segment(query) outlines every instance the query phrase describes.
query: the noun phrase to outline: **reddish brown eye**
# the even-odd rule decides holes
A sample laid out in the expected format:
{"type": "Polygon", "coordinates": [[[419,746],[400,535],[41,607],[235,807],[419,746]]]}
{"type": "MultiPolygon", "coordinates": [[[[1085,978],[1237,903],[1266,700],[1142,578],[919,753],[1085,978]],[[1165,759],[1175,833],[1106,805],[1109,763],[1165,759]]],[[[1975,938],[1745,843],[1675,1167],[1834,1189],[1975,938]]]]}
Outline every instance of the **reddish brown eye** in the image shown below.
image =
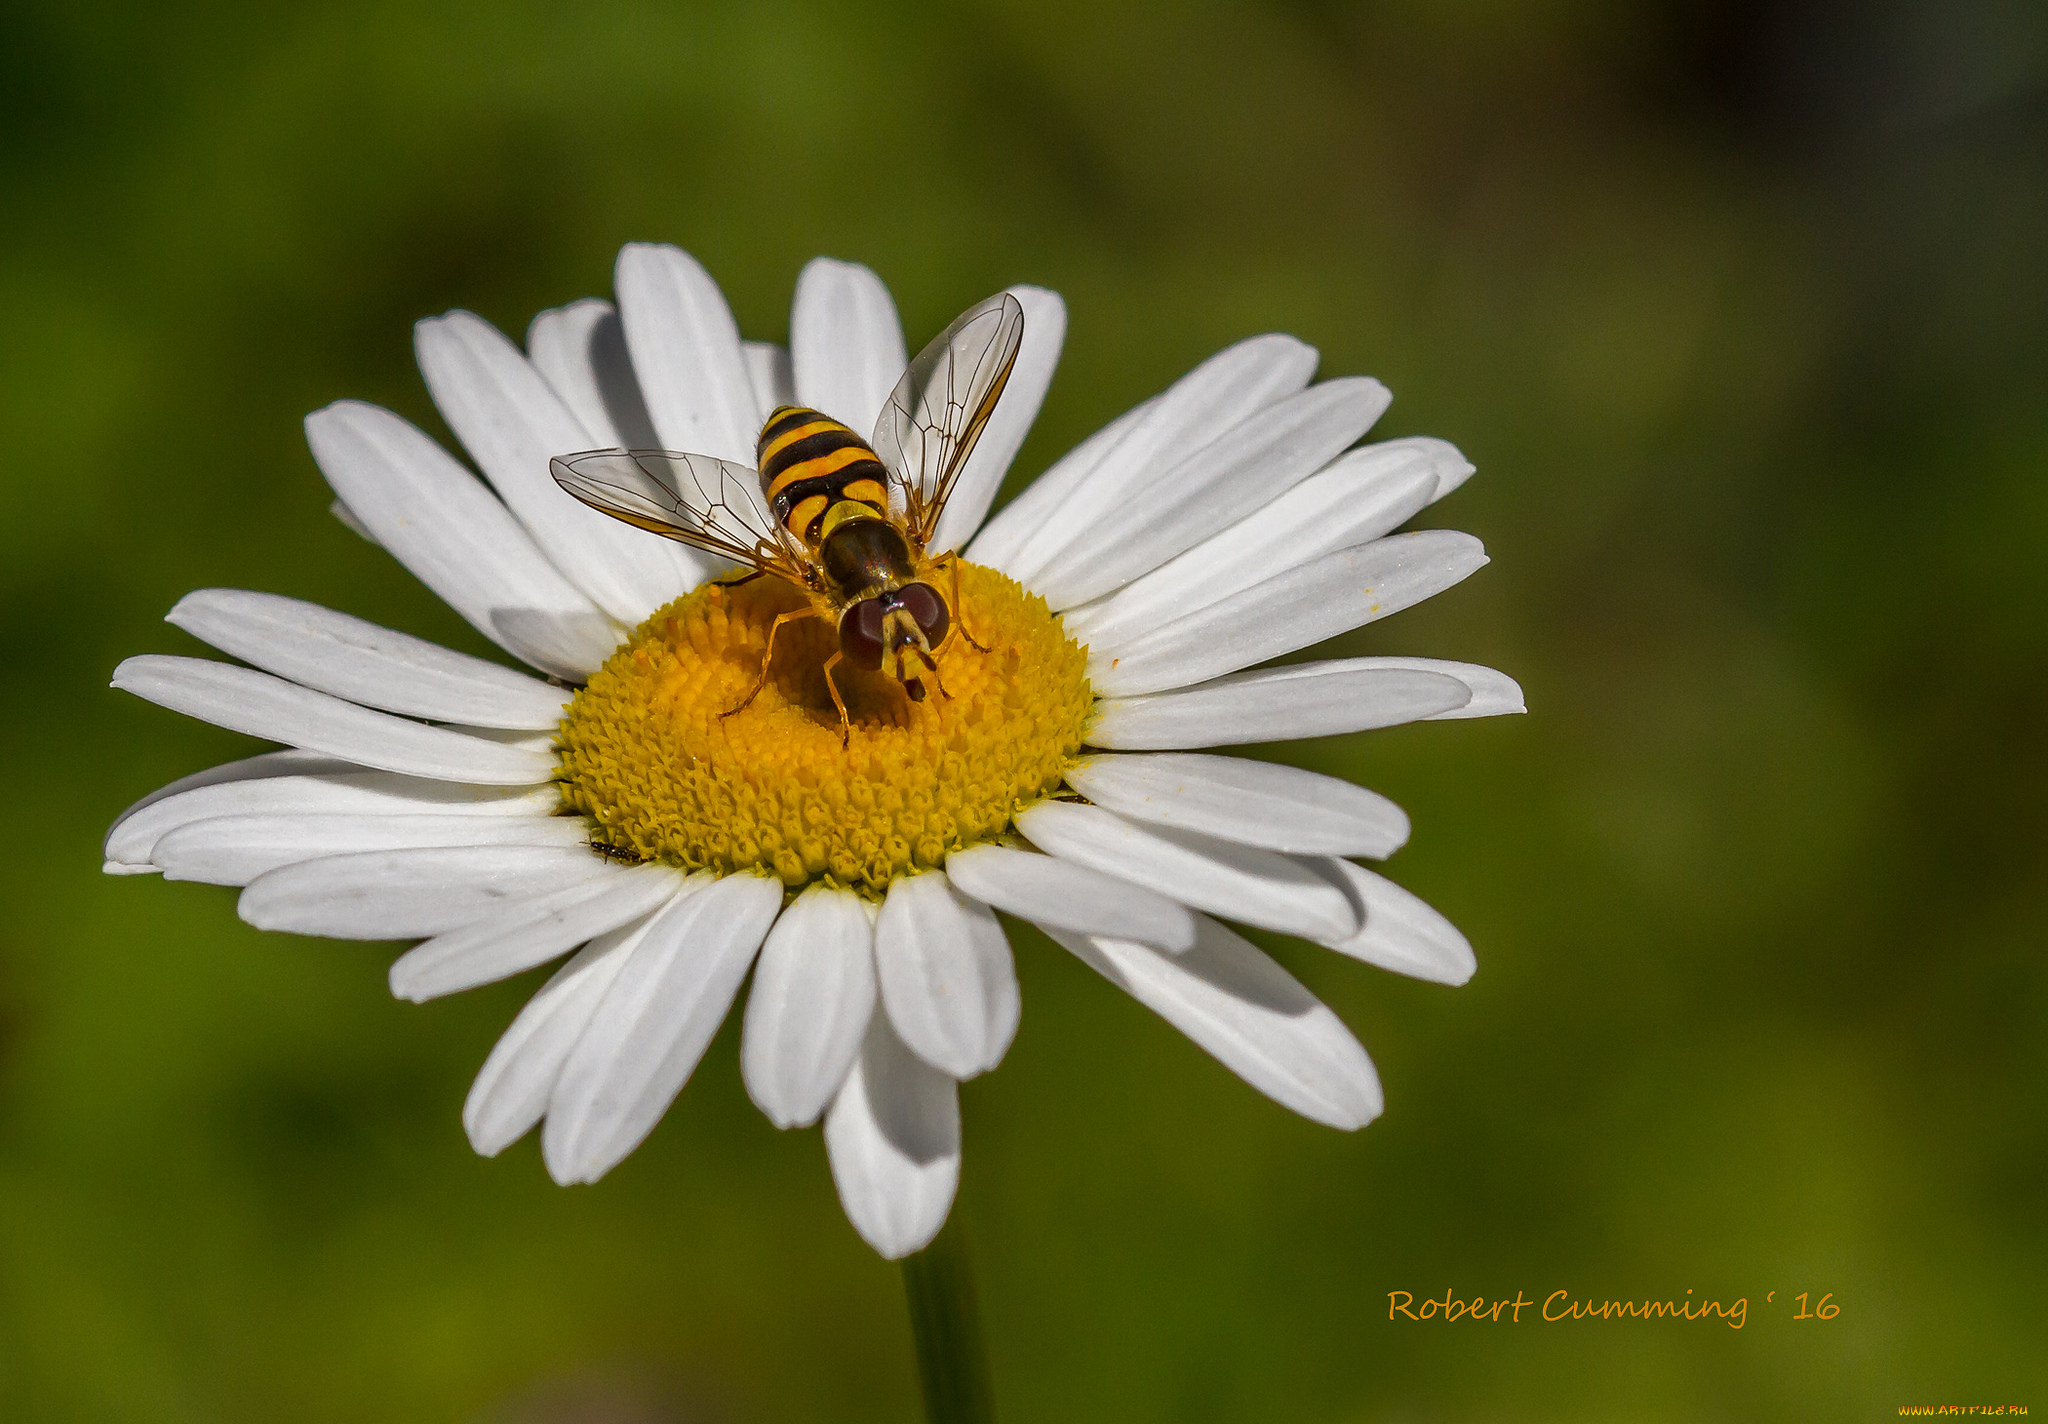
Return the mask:
{"type": "Polygon", "coordinates": [[[945,637],[950,621],[949,612],[943,600],[930,586],[922,583],[911,583],[897,590],[895,596],[896,603],[907,611],[923,633],[930,648],[937,649],[945,637]]]}
{"type": "Polygon", "coordinates": [[[870,598],[851,605],[842,616],[839,628],[840,647],[845,656],[857,666],[870,671],[881,668],[883,653],[882,633],[885,611],[883,598],[870,598]]]}

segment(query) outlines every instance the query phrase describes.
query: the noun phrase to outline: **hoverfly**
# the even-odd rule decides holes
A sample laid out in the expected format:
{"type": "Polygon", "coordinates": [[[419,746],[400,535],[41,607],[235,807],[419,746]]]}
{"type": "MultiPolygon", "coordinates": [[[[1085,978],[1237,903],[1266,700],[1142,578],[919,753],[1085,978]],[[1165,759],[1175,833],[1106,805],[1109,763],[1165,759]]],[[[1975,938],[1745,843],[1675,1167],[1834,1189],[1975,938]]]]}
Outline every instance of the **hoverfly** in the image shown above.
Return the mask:
{"type": "Polygon", "coordinates": [[[979,649],[959,618],[957,555],[927,553],[941,513],[1010,376],[1022,339],[1024,312],[1016,298],[1003,292],[968,309],[910,363],[890,396],[869,442],[822,411],[781,405],[769,414],[757,440],[757,471],[712,456],[649,450],[602,450],[555,457],[549,465],[556,482],[582,502],[629,524],[726,558],[751,570],[732,583],[766,575],[779,578],[806,593],[809,606],[779,615],[770,628],[758,681],[728,717],[749,706],[768,680],[776,633],[785,623],[806,618],[828,619],[837,629],[838,649],[825,663],[826,685],[839,711],[843,744],[850,740],[850,718],[832,673],[842,660],[869,671],[886,670],[915,702],[926,697],[920,669],[938,682],[936,653],[955,629],[979,649]],[[931,581],[942,566],[951,566],[952,607],[931,581]]]}

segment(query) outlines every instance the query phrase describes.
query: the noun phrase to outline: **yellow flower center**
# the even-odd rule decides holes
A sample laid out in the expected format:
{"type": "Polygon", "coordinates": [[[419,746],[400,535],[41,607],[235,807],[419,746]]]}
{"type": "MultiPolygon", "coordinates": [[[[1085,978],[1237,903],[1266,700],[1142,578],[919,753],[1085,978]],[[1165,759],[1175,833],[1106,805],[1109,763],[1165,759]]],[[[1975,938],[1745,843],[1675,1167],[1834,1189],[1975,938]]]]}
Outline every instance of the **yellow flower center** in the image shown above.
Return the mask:
{"type": "MultiPolygon", "coordinates": [[[[574,699],[560,728],[558,780],[565,805],[591,820],[593,843],[628,857],[726,873],[765,868],[792,888],[819,878],[877,896],[900,874],[941,866],[950,851],[1003,834],[1020,808],[1056,789],[1080,748],[1093,697],[1085,676],[1086,655],[1039,598],[1000,573],[962,561],[953,631],[937,653],[939,672],[922,703],[910,701],[899,681],[840,662],[832,671],[851,721],[846,744],[823,669],[838,644],[834,626],[810,617],[782,625],[764,686],[744,709],[729,716],[759,681],[771,626],[777,615],[809,606],[803,593],[772,577],[700,588],[659,610],[619,648],[574,699]]],[[[932,581],[951,600],[951,579],[939,574],[932,581]]]]}

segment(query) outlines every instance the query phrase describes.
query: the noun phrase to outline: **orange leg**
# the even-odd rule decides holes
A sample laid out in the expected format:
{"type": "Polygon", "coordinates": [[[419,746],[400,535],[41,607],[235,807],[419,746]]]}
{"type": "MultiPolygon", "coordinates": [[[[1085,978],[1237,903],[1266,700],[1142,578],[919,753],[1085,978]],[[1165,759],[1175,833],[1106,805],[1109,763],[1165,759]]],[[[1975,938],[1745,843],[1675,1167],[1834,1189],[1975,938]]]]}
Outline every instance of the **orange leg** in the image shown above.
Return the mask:
{"type": "Polygon", "coordinates": [[[990,650],[975,638],[966,625],[960,589],[958,555],[947,555],[945,559],[950,571],[952,594],[952,613],[954,625],[970,645],[980,652],[986,653],[990,650]]]}
{"type": "Polygon", "coordinates": [[[951,700],[951,695],[944,686],[939,671],[937,662],[930,653],[920,653],[920,657],[930,673],[933,682],[937,687],[942,697],[951,700]]]}
{"type": "Polygon", "coordinates": [[[829,692],[838,711],[842,727],[842,750],[850,748],[850,719],[846,706],[833,678],[833,668],[843,660],[843,654],[836,650],[825,662],[823,669],[829,692]]]}
{"type": "MultiPolygon", "coordinates": [[[[785,623],[822,616],[815,609],[807,608],[778,615],[771,627],[763,657],[759,677],[753,688],[739,704],[720,714],[721,719],[736,715],[750,705],[764,687],[768,679],[776,634],[785,623]]],[[[842,706],[842,721],[845,716],[842,706]]]]}

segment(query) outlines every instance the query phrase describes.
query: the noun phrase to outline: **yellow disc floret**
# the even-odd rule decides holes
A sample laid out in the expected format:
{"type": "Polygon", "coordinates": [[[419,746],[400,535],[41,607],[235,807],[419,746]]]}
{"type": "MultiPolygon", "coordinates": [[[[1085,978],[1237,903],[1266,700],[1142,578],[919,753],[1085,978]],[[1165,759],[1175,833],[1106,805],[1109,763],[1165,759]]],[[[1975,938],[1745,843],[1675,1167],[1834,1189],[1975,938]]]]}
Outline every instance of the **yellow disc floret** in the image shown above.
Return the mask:
{"type": "MultiPolygon", "coordinates": [[[[940,684],[914,703],[895,679],[840,663],[832,672],[850,715],[848,742],[825,680],[824,664],[837,647],[836,628],[821,618],[783,624],[765,685],[745,709],[727,717],[759,680],[771,624],[779,614],[806,607],[804,594],[774,577],[700,588],[653,614],[575,696],[560,729],[558,781],[566,807],[589,818],[594,844],[627,857],[720,872],[770,870],[792,889],[819,878],[877,896],[899,875],[941,866],[950,851],[1003,834],[1021,807],[1055,790],[1077,754],[1092,703],[1084,654],[1040,598],[993,570],[962,562],[953,632],[938,653],[940,684]]],[[[952,580],[942,573],[930,581],[951,598],[952,580]]]]}

